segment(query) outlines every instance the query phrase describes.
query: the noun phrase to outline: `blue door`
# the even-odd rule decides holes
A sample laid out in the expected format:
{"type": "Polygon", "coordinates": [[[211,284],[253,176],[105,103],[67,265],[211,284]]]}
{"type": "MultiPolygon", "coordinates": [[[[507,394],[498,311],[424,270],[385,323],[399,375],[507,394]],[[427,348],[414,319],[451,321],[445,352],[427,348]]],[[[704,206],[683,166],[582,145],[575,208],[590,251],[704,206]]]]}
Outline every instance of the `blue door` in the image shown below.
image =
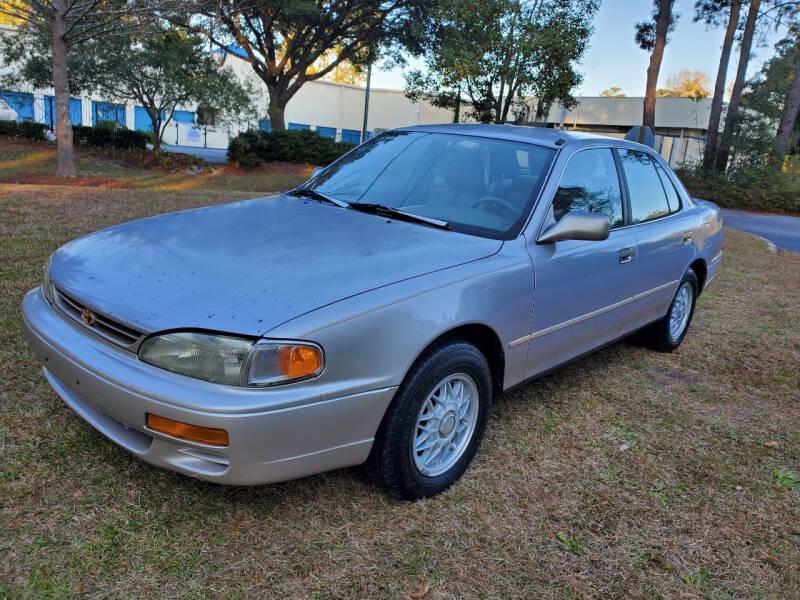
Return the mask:
{"type": "MultiPolygon", "coordinates": [[[[152,132],[153,129],[151,120],[145,108],[138,105],[134,107],[134,125],[135,129],[141,131],[152,132]]],[[[162,109],[161,116],[162,122],[165,117],[164,111],[162,109]]]]}
{"type": "Polygon", "coordinates": [[[177,123],[182,123],[193,124],[195,115],[193,112],[176,110],[173,113],[173,121],[177,123]]]}
{"type": "Polygon", "coordinates": [[[336,135],[336,127],[323,127],[319,126],[315,129],[319,135],[333,139],[335,139],[336,135]]]}
{"type": "Polygon", "coordinates": [[[8,105],[18,113],[18,121],[34,121],[34,101],[33,94],[29,93],[5,91],[0,91],[0,96],[6,101],[8,105]]]}
{"type": "Polygon", "coordinates": [[[83,121],[82,108],[82,100],[75,98],[70,98],[70,118],[72,125],[82,125],[83,121]]]}
{"type": "Polygon", "coordinates": [[[92,101],[92,125],[95,126],[100,122],[105,121],[114,121],[125,126],[125,106],[121,104],[117,104],[106,102],[102,102],[92,101]]]}
{"type": "Polygon", "coordinates": [[[361,142],[360,141],[361,132],[357,130],[343,129],[342,132],[342,142],[353,143],[357,144],[361,142]]]}
{"type": "MultiPolygon", "coordinates": [[[[46,95],[44,97],[44,112],[45,124],[53,130],[55,127],[56,115],[55,108],[55,100],[54,96],[46,95]]],[[[70,98],[70,120],[72,125],[82,125],[82,100],[75,98],[70,98]]]]}
{"type": "Polygon", "coordinates": [[[149,116],[146,110],[141,106],[134,106],[134,125],[136,130],[143,131],[152,131],[152,124],[149,116]]]}
{"type": "Polygon", "coordinates": [[[52,129],[54,129],[56,120],[55,115],[55,100],[54,96],[46,95],[44,97],[44,123],[52,129]]]}

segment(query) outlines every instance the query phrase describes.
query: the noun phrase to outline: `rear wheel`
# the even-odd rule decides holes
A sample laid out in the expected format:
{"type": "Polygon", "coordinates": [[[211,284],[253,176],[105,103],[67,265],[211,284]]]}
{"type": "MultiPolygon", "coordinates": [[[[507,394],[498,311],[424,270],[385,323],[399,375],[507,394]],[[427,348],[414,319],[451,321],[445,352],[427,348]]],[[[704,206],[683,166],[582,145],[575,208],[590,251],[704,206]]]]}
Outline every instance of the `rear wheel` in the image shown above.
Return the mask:
{"type": "Polygon", "coordinates": [[[487,423],[491,400],[491,374],[486,358],[474,345],[461,341],[450,341],[429,351],[415,364],[398,390],[379,428],[367,465],[371,477],[396,497],[409,500],[433,496],[445,490],[461,476],[470,463],[481,441],[487,423]]]}
{"type": "Polygon", "coordinates": [[[667,352],[672,352],[681,344],[687,332],[693,316],[699,285],[695,272],[690,268],[686,272],[680,283],[667,313],[664,318],[650,326],[646,332],[648,345],[657,350],[667,352]]]}

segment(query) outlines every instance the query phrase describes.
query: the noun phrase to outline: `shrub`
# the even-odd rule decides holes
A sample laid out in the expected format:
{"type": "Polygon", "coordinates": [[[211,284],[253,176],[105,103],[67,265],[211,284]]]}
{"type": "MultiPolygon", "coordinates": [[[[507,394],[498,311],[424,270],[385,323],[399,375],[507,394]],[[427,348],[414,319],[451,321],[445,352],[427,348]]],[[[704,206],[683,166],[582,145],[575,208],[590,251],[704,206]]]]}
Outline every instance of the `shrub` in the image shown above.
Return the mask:
{"type": "Polygon", "coordinates": [[[122,129],[117,129],[114,134],[114,145],[118,147],[132,149],[145,149],[148,142],[151,142],[152,137],[149,133],[136,130],[122,129]]]}
{"type": "Polygon", "coordinates": [[[135,130],[129,130],[123,127],[118,127],[114,121],[102,121],[96,127],[79,126],[73,125],[73,136],[75,145],[82,146],[110,146],[129,149],[145,149],[151,137],[149,133],[135,130]]]}
{"type": "Polygon", "coordinates": [[[309,130],[288,130],[267,132],[251,130],[241,134],[231,141],[228,150],[228,159],[237,162],[243,169],[253,169],[266,162],[281,161],[300,164],[310,164],[324,166],[332,162],[354,147],[354,144],[338,142],[309,130]]]}
{"type": "Polygon", "coordinates": [[[42,140],[46,139],[45,132],[48,128],[45,124],[29,121],[18,122],[14,121],[5,121],[0,121],[0,134],[3,134],[42,140]]]}
{"type": "Polygon", "coordinates": [[[104,127],[92,127],[77,125],[73,125],[73,138],[75,146],[109,146],[113,145],[114,131],[104,127]]]}
{"type": "Polygon", "coordinates": [[[691,194],[698,198],[712,201],[721,206],[731,208],[741,208],[761,211],[793,213],[800,213],[800,173],[785,172],[773,169],[741,169],[734,174],[727,177],[719,173],[705,173],[698,169],[682,168],[676,172],[691,194]]]}

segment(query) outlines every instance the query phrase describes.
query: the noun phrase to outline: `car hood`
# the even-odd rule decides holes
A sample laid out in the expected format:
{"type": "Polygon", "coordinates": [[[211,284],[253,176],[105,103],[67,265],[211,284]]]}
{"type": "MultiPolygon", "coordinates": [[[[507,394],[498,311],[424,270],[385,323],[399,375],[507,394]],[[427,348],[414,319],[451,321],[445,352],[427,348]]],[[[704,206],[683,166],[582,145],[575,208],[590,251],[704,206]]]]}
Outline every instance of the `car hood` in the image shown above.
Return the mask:
{"type": "Polygon", "coordinates": [[[284,195],[168,214],[123,224],[78,238],[59,249],[52,257],[50,278],[59,289],[97,311],[146,332],[180,328],[195,328],[259,336],[280,324],[319,307],[381,286],[489,256],[499,250],[502,242],[384,218],[284,195]]]}

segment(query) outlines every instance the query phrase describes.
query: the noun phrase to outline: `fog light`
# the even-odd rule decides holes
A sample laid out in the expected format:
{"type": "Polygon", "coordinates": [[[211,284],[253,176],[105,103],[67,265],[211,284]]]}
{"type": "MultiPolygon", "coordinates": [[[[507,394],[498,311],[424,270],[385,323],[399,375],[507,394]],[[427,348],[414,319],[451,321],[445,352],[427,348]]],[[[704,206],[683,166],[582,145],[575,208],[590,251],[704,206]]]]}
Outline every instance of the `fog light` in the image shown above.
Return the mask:
{"type": "Polygon", "coordinates": [[[226,430],[188,424],[148,413],[146,416],[146,424],[149,429],[169,435],[178,438],[218,446],[227,446],[229,442],[228,433],[226,430]]]}

